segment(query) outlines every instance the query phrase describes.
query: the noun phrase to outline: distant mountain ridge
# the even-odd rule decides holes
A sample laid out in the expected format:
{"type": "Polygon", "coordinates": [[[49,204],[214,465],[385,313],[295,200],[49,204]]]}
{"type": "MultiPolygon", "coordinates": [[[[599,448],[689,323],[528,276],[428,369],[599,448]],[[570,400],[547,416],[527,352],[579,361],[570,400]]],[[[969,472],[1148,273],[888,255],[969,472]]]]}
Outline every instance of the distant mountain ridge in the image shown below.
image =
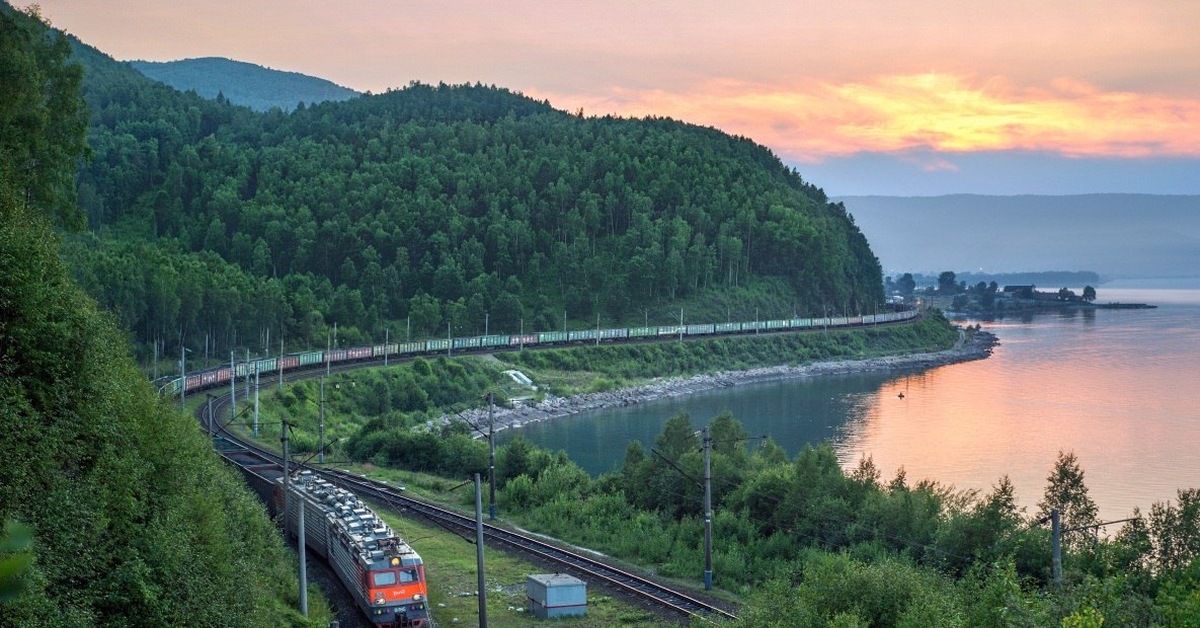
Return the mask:
{"type": "Polygon", "coordinates": [[[250,63],[218,57],[205,57],[166,62],[130,61],[131,66],[146,76],[182,91],[193,90],[202,97],[215,99],[220,93],[231,102],[259,111],[266,111],[276,107],[284,111],[292,111],[301,101],[307,105],[321,102],[346,100],[359,96],[359,92],[338,85],[328,80],[295,72],[276,70],[250,63]]]}
{"type": "Polygon", "coordinates": [[[1107,278],[1172,278],[1200,276],[1200,196],[1166,196],[1142,194],[1093,194],[1060,196],[1009,196],[953,195],[933,197],[848,196],[839,198],[867,238],[887,272],[983,271],[996,273],[1047,270],[1092,270],[1107,278]]]}

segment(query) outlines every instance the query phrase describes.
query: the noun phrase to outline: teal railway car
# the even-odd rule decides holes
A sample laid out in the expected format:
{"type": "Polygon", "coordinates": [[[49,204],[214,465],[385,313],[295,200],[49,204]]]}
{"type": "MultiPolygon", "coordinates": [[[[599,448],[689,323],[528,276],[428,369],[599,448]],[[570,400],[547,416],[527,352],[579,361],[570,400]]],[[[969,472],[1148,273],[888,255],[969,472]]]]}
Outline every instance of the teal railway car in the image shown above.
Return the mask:
{"type": "Polygon", "coordinates": [[[567,341],[567,332],[559,332],[555,331],[553,332],[542,332],[538,333],[538,344],[565,342],[567,341]]]}
{"type": "Polygon", "coordinates": [[[480,347],[501,347],[509,345],[509,336],[505,335],[487,335],[480,337],[480,347]]]}
{"type": "Polygon", "coordinates": [[[590,340],[596,340],[598,331],[594,329],[590,329],[586,330],[568,331],[568,342],[574,342],[590,340]]]}
{"type": "Polygon", "coordinates": [[[404,355],[419,354],[426,351],[426,341],[417,341],[413,342],[398,343],[397,347],[397,354],[404,355]]]}

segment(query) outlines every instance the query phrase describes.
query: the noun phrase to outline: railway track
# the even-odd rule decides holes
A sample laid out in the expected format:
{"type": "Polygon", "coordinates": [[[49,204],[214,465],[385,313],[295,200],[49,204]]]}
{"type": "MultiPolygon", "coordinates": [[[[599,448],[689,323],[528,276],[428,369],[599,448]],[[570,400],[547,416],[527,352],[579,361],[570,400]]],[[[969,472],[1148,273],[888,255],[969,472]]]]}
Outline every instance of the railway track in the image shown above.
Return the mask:
{"type": "MultiPolygon", "coordinates": [[[[640,603],[687,619],[715,623],[736,619],[736,615],[728,610],[697,598],[686,592],[537,538],[502,528],[484,522],[485,543],[495,548],[524,555],[549,568],[579,577],[593,585],[599,585],[640,603]]],[[[476,523],[474,518],[410,497],[390,485],[339,469],[297,464],[362,497],[385,504],[399,513],[424,519],[469,538],[474,534],[476,523]]],[[[222,452],[231,463],[243,466],[262,464],[282,465],[282,458],[275,453],[247,442],[214,421],[213,433],[237,445],[238,450],[222,452]]],[[[230,400],[227,393],[214,400],[214,416],[218,416],[230,400]]],[[[325,370],[321,369],[303,373],[293,373],[284,377],[285,381],[315,376],[325,370]]],[[[203,405],[196,413],[203,426],[208,427],[207,414],[203,405]]]]}

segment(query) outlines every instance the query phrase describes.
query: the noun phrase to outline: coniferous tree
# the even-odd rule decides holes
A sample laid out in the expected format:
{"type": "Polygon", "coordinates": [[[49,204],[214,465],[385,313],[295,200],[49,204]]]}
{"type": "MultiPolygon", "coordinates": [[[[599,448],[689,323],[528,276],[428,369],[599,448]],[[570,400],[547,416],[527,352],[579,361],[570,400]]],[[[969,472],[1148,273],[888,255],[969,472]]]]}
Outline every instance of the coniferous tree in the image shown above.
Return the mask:
{"type": "MultiPolygon", "coordinates": [[[[1084,473],[1074,453],[1060,451],[1053,469],[1047,479],[1047,484],[1043,498],[1038,504],[1038,518],[1050,516],[1052,509],[1059,509],[1062,529],[1086,527],[1097,523],[1098,508],[1089,495],[1084,479],[1084,473]]],[[[1076,546],[1090,538],[1094,538],[1095,531],[1091,529],[1077,529],[1063,534],[1063,545],[1076,546]]]]}

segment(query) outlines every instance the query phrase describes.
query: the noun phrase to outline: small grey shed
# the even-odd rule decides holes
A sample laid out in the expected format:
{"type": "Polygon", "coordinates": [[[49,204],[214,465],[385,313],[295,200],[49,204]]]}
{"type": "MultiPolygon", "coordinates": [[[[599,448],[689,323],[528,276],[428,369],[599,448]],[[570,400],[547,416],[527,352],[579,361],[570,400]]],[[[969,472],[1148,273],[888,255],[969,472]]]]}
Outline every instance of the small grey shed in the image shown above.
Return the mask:
{"type": "Polygon", "coordinates": [[[535,617],[542,619],[582,615],[586,614],[586,583],[579,579],[566,574],[535,574],[527,576],[526,589],[535,617]]]}

